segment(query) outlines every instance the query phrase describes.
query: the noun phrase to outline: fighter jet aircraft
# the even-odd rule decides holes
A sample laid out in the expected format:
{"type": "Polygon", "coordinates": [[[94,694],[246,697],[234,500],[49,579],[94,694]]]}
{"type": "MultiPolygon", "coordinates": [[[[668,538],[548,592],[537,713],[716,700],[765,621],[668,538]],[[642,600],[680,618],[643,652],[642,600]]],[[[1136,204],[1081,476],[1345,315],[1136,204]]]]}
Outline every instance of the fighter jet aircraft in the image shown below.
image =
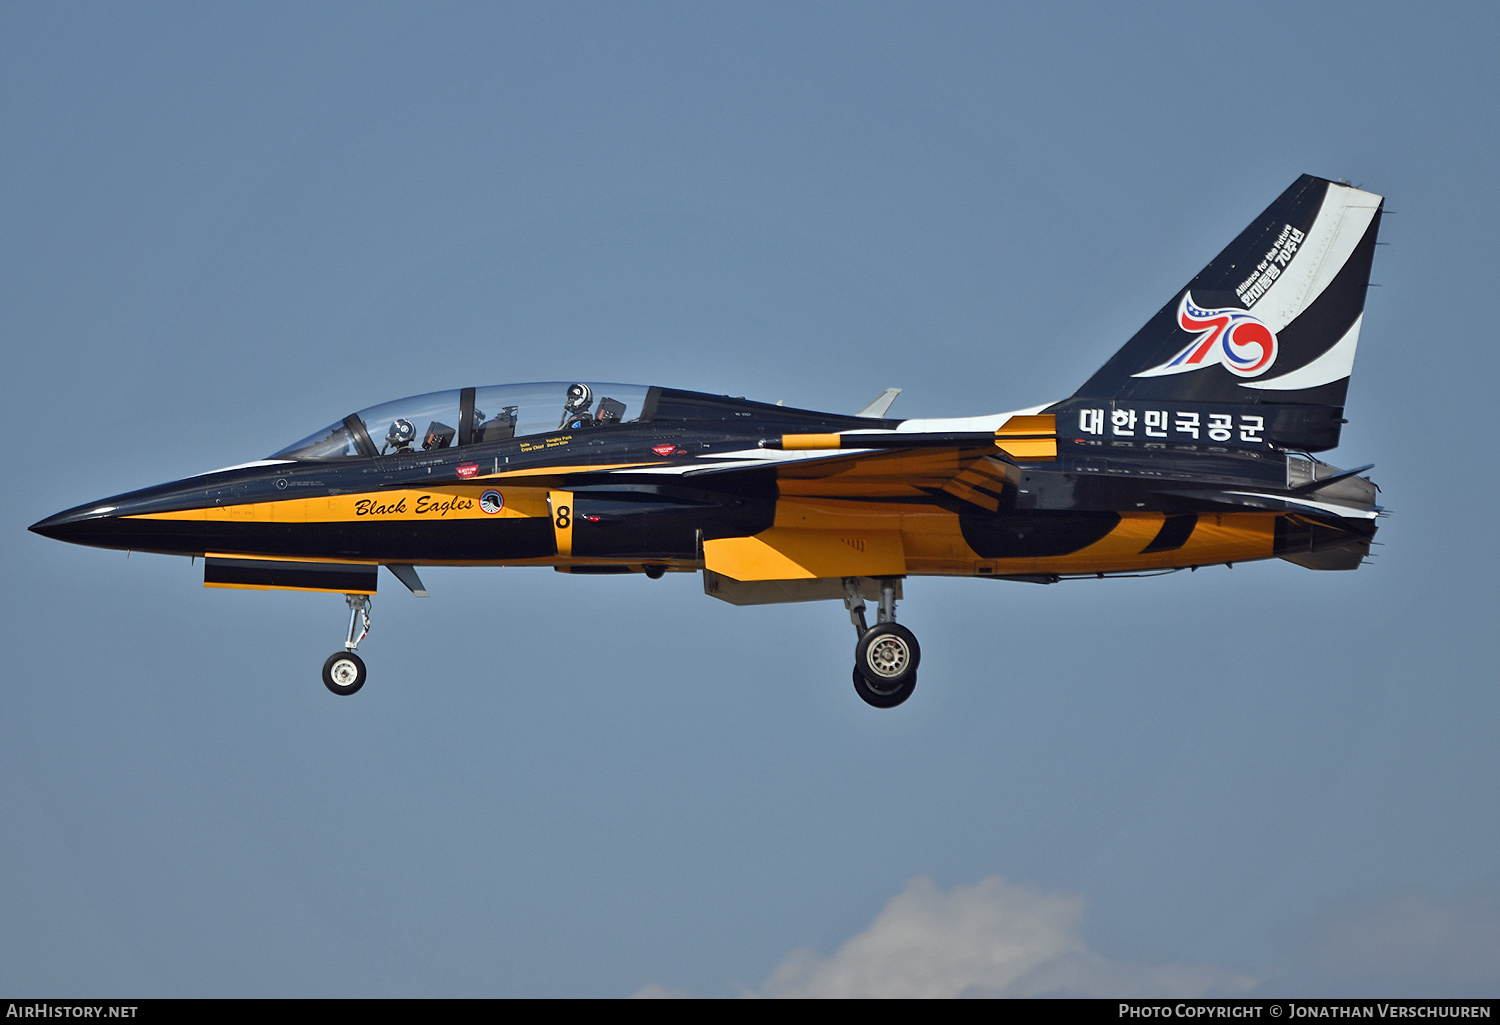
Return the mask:
{"type": "Polygon", "coordinates": [[[706,594],[736,605],[842,599],[856,630],[853,686],[871,706],[895,707],[913,693],[920,656],[918,641],[895,617],[906,578],[937,575],[1048,583],[1068,578],[1147,574],[1277,557],[1311,570],[1353,570],[1366,558],[1381,511],[1372,481],[1314,458],[1339,442],[1383,199],[1345,184],[1303,175],[1069,397],[1030,409],[949,419],[888,418],[894,387],[857,414],[843,415],[663,387],[582,381],[461,388],[363,408],[261,460],[78,506],[31,526],[39,534],[79,544],[204,558],[205,586],[343,593],[350,612],[347,640],[323,667],[323,682],[334,694],[353,695],[367,680],[357,646],[366,635],[382,564],[413,593],[425,597],[417,566],[548,566],[571,574],[701,572],[706,594]],[[874,626],[866,621],[865,601],[878,603],[874,626]]]}

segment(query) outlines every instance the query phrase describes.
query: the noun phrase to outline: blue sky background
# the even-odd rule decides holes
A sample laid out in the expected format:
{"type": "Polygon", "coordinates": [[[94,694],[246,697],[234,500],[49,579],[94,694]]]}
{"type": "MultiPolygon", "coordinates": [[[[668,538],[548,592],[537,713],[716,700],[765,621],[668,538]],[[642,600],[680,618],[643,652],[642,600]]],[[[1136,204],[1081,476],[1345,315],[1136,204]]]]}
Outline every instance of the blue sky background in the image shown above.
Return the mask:
{"type": "Polygon", "coordinates": [[[911,992],[1494,994],[1500,989],[1500,829],[1497,820],[1495,292],[1500,18],[1490,5],[636,5],[84,5],[0,4],[0,397],[10,425],[0,549],[0,992],[33,995],[581,995],[861,992],[859,980],[913,977],[911,992]],[[359,407],[425,390],[526,380],[636,380],[850,412],[894,384],[903,417],[995,413],[1065,396],[1301,172],[1348,179],[1389,198],[1338,464],[1373,463],[1388,507],[1375,562],[1352,574],[1315,573],[1278,561],[1155,579],[1032,585],[909,580],[900,616],[923,641],[921,685],[900,710],[867,709],[848,684],[853,633],[837,603],[737,609],[703,596],[699,577],[574,579],[544,570],[424,569],[430,601],[384,581],[358,698],[332,698],[316,675],[347,622],[337,596],[206,590],[189,563],[59,545],[24,530],[62,507],[264,455],[359,407]]]}

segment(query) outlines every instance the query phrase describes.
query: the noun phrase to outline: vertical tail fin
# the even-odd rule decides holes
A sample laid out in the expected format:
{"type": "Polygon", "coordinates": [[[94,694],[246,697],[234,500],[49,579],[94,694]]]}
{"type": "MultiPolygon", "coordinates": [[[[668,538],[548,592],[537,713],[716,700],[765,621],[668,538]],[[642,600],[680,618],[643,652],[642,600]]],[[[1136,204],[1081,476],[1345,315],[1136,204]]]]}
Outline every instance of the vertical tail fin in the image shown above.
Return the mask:
{"type": "Polygon", "coordinates": [[[1383,198],[1346,185],[1304,174],[1138,332],[1060,408],[1085,403],[1125,402],[1221,404],[1304,408],[1283,410],[1273,421],[1282,425],[1272,440],[1280,446],[1316,451],[1336,446],[1359,333],[1383,198]]]}

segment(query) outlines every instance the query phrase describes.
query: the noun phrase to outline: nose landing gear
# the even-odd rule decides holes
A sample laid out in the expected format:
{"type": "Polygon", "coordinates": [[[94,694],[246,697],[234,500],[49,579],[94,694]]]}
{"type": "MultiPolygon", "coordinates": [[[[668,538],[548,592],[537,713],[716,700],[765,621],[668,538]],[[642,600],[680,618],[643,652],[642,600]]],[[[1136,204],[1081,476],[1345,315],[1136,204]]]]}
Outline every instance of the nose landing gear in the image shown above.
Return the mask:
{"type": "Polygon", "coordinates": [[[867,627],[864,600],[857,578],[844,578],[845,602],[857,634],[853,680],[855,690],[866,703],[879,708],[895,707],[909,698],[914,690],[920,658],[920,648],[913,633],[895,622],[895,596],[896,578],[879,579],[880,591],[876,626],[867,627]]]}
{"type": "Polygon", "coordinates": [[[343,696],[352,695],[361,689],[365,682],[367,674],[365,664],[355,652],[359,644],[368,634],[371,624],[370,610],[371,604],[369,596],[361,594],[345,594],[346,602],[350,610],[349,632],[344,651],[336,653],[328,658],[322,670],[323,682],[330,692],[343,696]]]}

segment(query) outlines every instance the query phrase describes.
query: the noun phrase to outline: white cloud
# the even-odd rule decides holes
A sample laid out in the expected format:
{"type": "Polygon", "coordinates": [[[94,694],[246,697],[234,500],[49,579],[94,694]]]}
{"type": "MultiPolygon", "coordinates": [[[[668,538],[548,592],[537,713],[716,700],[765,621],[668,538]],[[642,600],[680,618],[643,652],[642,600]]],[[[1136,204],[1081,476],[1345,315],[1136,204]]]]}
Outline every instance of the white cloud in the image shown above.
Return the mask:
{"type": "MultiPolygon", "coordinates": [[[[755,996],[777,997],[892,998],[990,996],[1188,997],[1242,995],[1257,981],[1228,971],[1179,965],[1145,966],[1115,961],[1088,949],[1080,935],[1085,903],[1080,895],[1017,885],[995,875],[971,886],[956,886],[945,892],[924,876],[915,879],[887,904],[871,924],[827,958],[809,949],[788,954],[755,996]]],[[[649,986],[636,995],[668,995],[660,986],[649,986]]]]}
{"type": "Polygon", "coordinates": [[[789,954],[766,982],[761,995],[795,997],[1109,996],[1196,996],[1244,993],[1256,980],[1220,970],[1173,965],[1152,967],[1120,963],[1088,949],[1080,935],[1085,901],[1079,895],[1015,885],[996,875],[971,886],[956,886],[945,893],[927,878],[918,877],[893,899],[867,928],[826,959],[807,949],[789,954]]]}

